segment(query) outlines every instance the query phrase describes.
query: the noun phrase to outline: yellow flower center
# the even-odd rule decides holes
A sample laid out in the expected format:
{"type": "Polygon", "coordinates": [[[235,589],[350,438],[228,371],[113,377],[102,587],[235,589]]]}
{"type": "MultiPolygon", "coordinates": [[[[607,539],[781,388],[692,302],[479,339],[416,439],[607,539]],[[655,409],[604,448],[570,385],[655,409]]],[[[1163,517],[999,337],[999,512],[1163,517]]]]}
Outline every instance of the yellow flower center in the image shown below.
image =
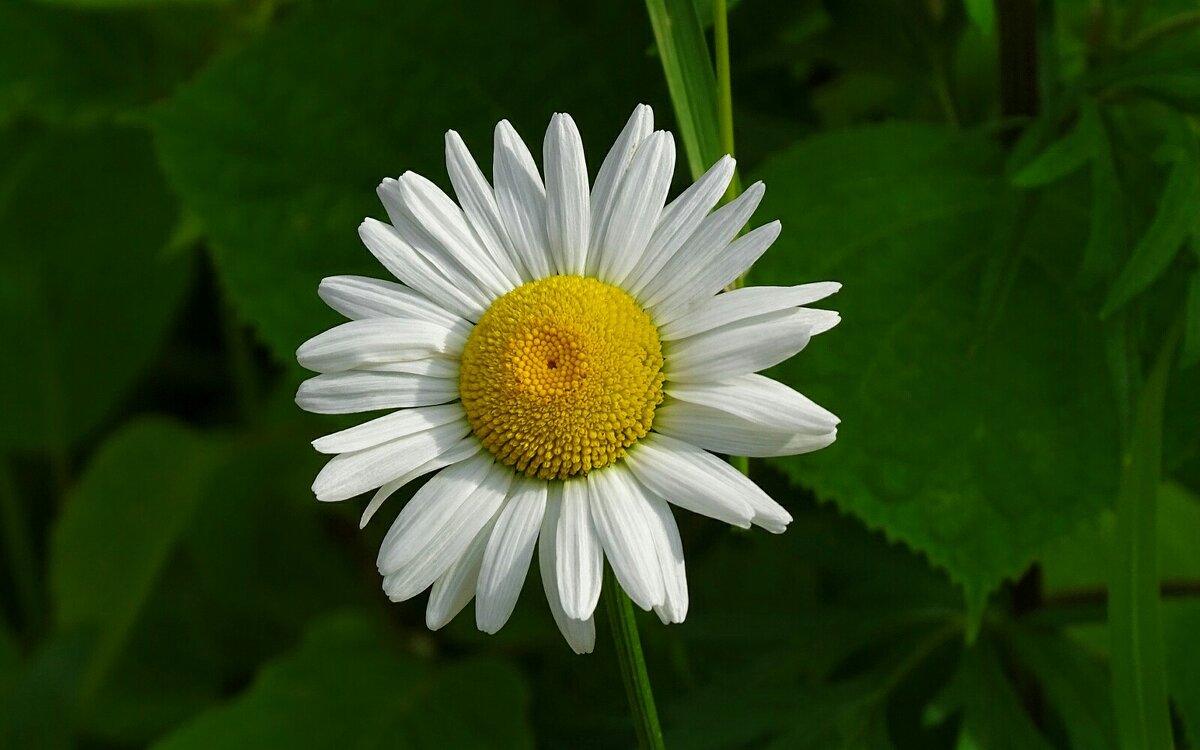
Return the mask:
{"type": "Polygon", "coordinates": [[[651,429],[655,409],[662,399],[663,361],[657,330],[647,315],[625,291],[591,278],[575,276],[553,276],[525,284],[497,299],[481,318],[467,341],[460,368],[460,390],[465,412],[475,433],[497,459],[532,477],[566,479],[608,465],[625,455],[625,450],[651,429]]]}

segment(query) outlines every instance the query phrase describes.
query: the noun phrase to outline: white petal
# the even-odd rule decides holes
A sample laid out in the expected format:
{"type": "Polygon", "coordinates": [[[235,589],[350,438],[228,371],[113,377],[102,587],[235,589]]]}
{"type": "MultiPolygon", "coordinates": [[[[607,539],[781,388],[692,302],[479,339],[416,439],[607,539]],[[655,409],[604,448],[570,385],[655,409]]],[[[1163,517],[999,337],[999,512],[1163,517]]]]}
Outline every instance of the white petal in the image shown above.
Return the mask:
{"type": "MultiPolygon", "coordinates": [[[[709,494],[719,494],[744,505],[751,511],[751,521],[773,533],[780,533],[791,519],[785,510],[767,496],[755,483],[721,459],[684,441],[656,433],[648,446],[658,454],[643,455],[643,461],[664,465],[668,463],[664,456],[671,453],[676,461],[675,471],[687,475],[668,485],[659,476],[656,480],[660,487],[655,487],[649,482],[643,482],[647,488],[674,504],[686,507],[675,500],[676,496],[697,492],[697,487],[704,487],[709,494]]],[[[647,439],[643,438],[638,445],[646,443],[647,439]]]]}
{"type": "Polygon", "coordinates": [[[384,409],[433,405],[449,402],[458,398],[458,381],[454,379],[428,377],[406,373],[352,371],[319,375],[302,382],[294,399],[300,407],[309,412],[325,414],[342,414],[384,409]]]}
{"type": "Polygon", "coordinates": [[[645,252],[627,276],[623,287],[636,297],[693,234],[702,220],[720,199],[726,190],[735,170],[735,160],[727,155],[722,158],[664,209],[645,252]]]}
{"type": "Polygon", "coordinates": [[[545,511],[548,491],[547,482],[518,476],[487,543],[477,590],[476,622],[479,629],[490,634],[497,632],[507,621],[513,610],[525,580],[545,511]]]}
{"type": "Polygon", "coordinates": [[[587,479],[593,521],[607,558],[619,583],[634,603],[647,611],[665,602],[665,593],[654,539],[649,530],[648,507],[640,488],[625,466],[619,463],[588,474],[587,479]]]}
{"type": "Polygon", "coordinates": [[[318,294],[330,307],[352,320],[387,317],[400,318],[412,318],[437,323],[469,333],[470,325],[466,320],[444,309],[421,294],[405,286],[393,282],[349,275],[324,278],[318,287],[318,294]]]}
{"type": "Polygon", "coordinates": [[[478,453],[483,446],[473,434],[469,434],[434,458],[420,465],[403,475],[381,486],[365,509],[360,520],[360,528],[364,528],[385,501],[399,489],[413,480],[438,469],[458,463],[478,453]]]}
{"type": "MultiPolygon", "coordinates": [[[[466,274],[476,280],[494,297],[509,291],[513,286],[480,242],[461,209],[433,183],[419,174],[407,172],[394,182],[398,192],[385,191],[384,195],[394,200],[398,198],[398,204],[389,209],[389,215],[399,208],[403,217],[421,230],[435,245],[441,253],[453,259],[466,274]]],[[[405,237],[404,225],[396,223],[397,227],[405,237]]]]}
{"type": "MultiPolygon", "coordinates": [[[[786,287],[756,286],[740,288],[711,297],[687,313],[660,327],[660,338],[664,341],[677,340],[755,316],[808,304],[831,295],[840,289],[841,284],[834,282],[819,282],[800,286],[786,287]]],[[[820,315],[813,318],[813,335],[823,332],[832,326],[820,315]]],[[[833,316],[833,324],[836,324],[837,312],[812,309],[811,313],[822,313],[833,316]]]]}
{"type": "Polygon", "coordinates": [[[719,382],[697,383],[667,383],[667,394],[682,401],[719,409],[767,428],[811,434],[824,434],[837,425],[839,421],[837,417],[787,385],[761,375],[750,374],[732,377],[719,382]]]}
{"type": "Polygon", "coordinates": [[[556,531],[557,578],[560,596],[566,616],[579,620],[591,617],[598,602],[601,590],[603,563],[602,547],[593,524],[590,508],[588,482],[582,478],[564,481],[561,513],[556,531]]]}
{"type": "Polygon", "coordinates": [[[431,630],[438,630],[450,622],[470,601],[474,597],[486,545],[494,525],[494,517],[475,537],[460,558],[451,565],[449,569],[438,578],[433,585],[427,606],[426,617],[426,625],[431,630]]]}
{"type": "MultiPolygon", "coordinates": [[[[387,212],[393,228],[401,240],[412,248],[445,278],[450,283],[474,303],[486,309],[498,293],[488,285],[483,267],[470,253],[454,245],[445,245],[435,239],[421,225],[408,204],[414,197],[414,191],[410,189],[415,176],[412,172],[402,175],[400,179],[385,178],[377,188],[377,193],[387,212]]],[[[435,221],[426,211],[421,216],[425,221],[435,221]]]]}
{"type": "Polygon", "coordinates": [[[495,132],[493,177],[495,181],[495,193],[500,215],[515,251],[527,271],[536,279],[551,275],[554,270],[549,251],[546,229],[546,192],[534,161],[527,147],[508,121],[503,119],[497,124],[495,132]]]}
{"type": "Polygon", "coordinates": [[[441,354],[460,355],[468,337],[460,332],[441,324],[409,318],[370,318],[343,323],[308,340],[297,349],[296,356],[300,365],[316,372],[340,372],[360,367],[421,359],[441,354]]]}
{"type": "Polygon", "coordinates": [[[569,115],[559,113],[553,116],[545,138],[543,150],[546,186],[546,211],[548,243],[558,274],[582,275],[586,268],[586,258],[591,229],[591,214],[587,167],[581,138],[575,123],[569,115]]]}
{"type": "Polygon", "coordinates": [[[809,310],[789,309],[746,319],[670,343],[664,349],[665,375],[669,382],[712,381],[759,371],[784,361],[802,350],[810,339],[812,317],[809,310]]]}
{"type": "Polygon", "coordinates": [[[400,280],[451,313],[469,320],[478,320],[486,308],[452,283],[428,260],[403,240],[393,226],[368,218],[359,227],[360,238],[381,264],[400,280]]]}
{"type": "Polygon", "coordinates": [[[312,489],[319,501],[340,501],[377,488],[402,476],[449,449],[470,432],[470,427],[464,418],[410,434],[361,450],[339,454],[328,462],[315,479],[312,489]]]}
{"type": "Polygon", "coordinates": [[[598,230],[607,227],[622,179],[641,142],[649,136],[653,129],[653,110],[647,105],[638,105],[601,165],[591,192],[592,229],[587,262],[587,275],[595,275],[600,257],[599,250],[603,236],[598,230]]]}
{"type": "Polygon", "coordinates": [[[828,432],[817,433],[789,431],[765,427],[753,421],[741,418],[714,408],[672,400],[659,407],[655,414],[654,429],[660,433],[678,438],[707,450],[730,455],[762,457],[793,455],[815,451],[833,443],[837,435],[836,428],[830,428],[828,432]]]}
{"type": "Polygon", "coordinates": [[[585,620],[571,619],[564,611],[559,592],[557,553],[557,531],[560,521],[562,505],[562,482],[553,482],[549,485],[546,509],[539,537],[539,566],[545,595],[554,620],[573,651],[578,654],[590,653],[594,650],[595,636],[594,620],[590,617],[585,620]]]}
{"type": "Polygon", "coordinates": [[[485,452],[477,454],[438,473],[417,491],[397,516],[382,541],[377,558],[377,568],[386,576],[420,556],[423,546],[429,544],[440,530],[444,529],[454,516],[484,484],[494,462],[490,454],[485,452]]]}
{"type": "Polygon", "coordinates": [[[597,272],[599,279],[620,285],[643,255],[661,215],[674,170],[675,152],[674,142],[669,133],[658,131],[643,141],[622,178],[611,210],[605,218],[607,224],[596,229],[600,232],[600,240],[596,249],[600,254],[597,272]]]}
{"type": "Polygon", "coordinates": [[[689,606],[689,597],[683,548],[677,525],[667,502],[657,495],[643,490],[648,506],[648,530],[653,537],[664,584],[665,602],[654,609],[664,624],[684,622],[689,606]]]}
{"type": "Polygon", "coordinates": [[[679,287],[676,292],[658,304],[653,311],[656,321],[665,324],[686,313],[727,286],[753,265],[778,237],[780,230],[780,222],[774,221],[758,228],[732,242],[709,263],[698,269],[697,273],[691,277],[687,286],[679,287]]]}
{"type": "Polygon", "coordinates": [[[680,442],[651,432],[631,448],[625,460],[638,482],[649,490],[681,508],[742,528],[749,528],[754,511],[746,501],[727,491],[726,487],[712,481],[712,470],[706,470],[710,465],[708,459],[720,462],[718,458],[690,445],[685,445],[678,451],[672,447],[680,442]]]}
{"type": "Polygon", "coordinates": [[[449,404],[401,410],[382,416],[364,423],[315,440],[311,443],[318,452],[332,454],[358,451],[455,421],[465,421],[465,414],[460,403],[449,404]]]}
{"type": "Polygon", "coordinates": [[[626,463],[636,478],[645,488],[684,509],[743,528],[748,528],[754,515],[753,507],[721,479],[723,471],[715,466],[728,466],[719,459],[688,443],[652,432],[643,438],[628,451],[626,463]]]}
{"type": "Polygon", "coordinates": [[[384,589],[393,601],[403,601],[424,591],[461,556],[481,529],[489,522],[503,502],[514,474],[509,467],[494,463],[489,453],[478,455],[444,470],[428,482],[404,508],[381,546],[380,572],[385,575],[384,589]]]}
{"type": "Polygon", "coordinates": [[[722,255],[750,218],[759,204],[765,192],[764,184],[759,182],[752,185],[738,198],[704,218],[685,242],[685,249],[674,254],[654,279],[647,284],[640,296],[647,308],[655,307],[685,291],[692,291],[692,280],[698,276],[706,266],[713,264],[722,255]]]}
{"type": "Polygon", "coordinates": [[[452,130],[446,133],[446,153],[447,171],[459,202],[477,237],[484,248],[512,286],[518,286],[529,279],[516,256],[503,224],[493,191],[459,134],[452,130]]]}
{"type": "Polygon", "coordinates": [[[433,378],[444,378],[458,380],[460,372],[460,360],[456,357],[449,357],[435,356],[409,361],[360,366],[358,369],[373,372],[385,372],[404,373],[427,376],[433,378]]]}

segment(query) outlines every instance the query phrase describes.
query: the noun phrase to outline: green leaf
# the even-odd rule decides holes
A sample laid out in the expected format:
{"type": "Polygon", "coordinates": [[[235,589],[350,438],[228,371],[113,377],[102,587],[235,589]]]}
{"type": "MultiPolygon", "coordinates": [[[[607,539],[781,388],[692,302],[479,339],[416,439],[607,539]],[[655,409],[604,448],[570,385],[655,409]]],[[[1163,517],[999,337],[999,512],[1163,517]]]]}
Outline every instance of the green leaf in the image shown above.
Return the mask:
{"type": "Polygon", "coordinates": [[[1102,119],[1096,122],[1094,152],[1091,167],[1091,199],[1090,226],[1080,274],[1087,280],[1108,278],[1119,261],[1127,255],[1130,242],[1129,231],[1129,207],[1116,171],[1112,146],[1107,127],[1102,119]]]}
{"type": "Polygon", "coordinates": [[[1188,286],[1183,339],[1181,355],[1181,367],[1188,368],[1200,362],[1200,268],[1193,270],[1188,286]]]}
{"type": "Polygon", "coordinates": [[[363,747],[428,748],[529,748],[533,743],[526,717],[528,698],[524,681],[516,670],[501,662],[478,659],[440,665],[435,668],[391,651],[381,631],[354,614],[320,620],[312,627],[298,651],[268,664],[247,691],[227,706],[206,713],[154,746],[160,750],[281,747],[294,748],[363,747]]]}
{"type": "Polygon", "coordinates": [[[1200,204],[1200,161],[1193,150],[1180,150],[1177,155],[1158,203],[1158,208],[1149,227],[1135,248],[1132,256],[1115,281],[1106,299],[1101,314],[1107,316],[1119,309],[1152,284],[1168,266],[1195,225],[1196,206],[1200,204]]]}
{"type": "Polygon", "coordinates": [[[53,123],[76,126],[104,122],[139,110],[168,94],[177,82],[191,74],[210,55],[220,18],[210,9],[177,6],[155,10],[119,10],[115,6],[134,4],[97,1],[78,5],[111,6],[99,12],[56,8],[34,0],[8,0],[0,5],[0,124],[20,115],[31,115],[53,123]]]}
{"type": "Polygon", "coordinates": [[[128,639],[128,645],[97,696],[85,727],[89,735],[116,745],[143,746],[216,702],[229,685],[241,683],[265,659],[274,657],[298,642],[305,625],[317,616],[351,606],[380,605],[379,578],[358,568],[349,540],[371,545],[357,533],[355,508],[336,508],[314,501],[309,487],[322,462],[297,430],[281,430],[279,424],[266,430],[232,437],[200,490],[201,498],[128,639]]]}
{"type": "Polygon", "coordinates": [[[1023,253],[1047,259],[1043,264],[1023,263],[989,333],[979,331],[977,295],[986,263],[981,254],[1004,212],[988,213],[1003,197],[998,155],[988,141],[927,126],[893,124],[819,136],[767,162],[759,174],[770,188],[760,216],[781,218],[785,231],[752,272],[756,283],[789,284],[828,279],[845,284],[829,304],[841,311],[843,323],[773,373],[843,418],[837,443],[817,453],[773,461],[797,482],[921,552],[964,587],[971,612],[979,613],[986,597],[1003,579],[1019,575],[1045,545],[1101,510],[1113,494],[1116,433],[1096,323],[1046,271],[1083,231],[1077,214],[1050,196],[1024,233],[1023,253]]]}
{"type": "Polygon", "coordinates": [[[69,750],[73,747],[72,734],[75,727],[82,679],[94,640],[87,630],[75,629],[47,638],[31,656],[23,672],[16,677],[11,696],[0,704],[0,748],[37,748],[41,750],[69,750]]]}
{"type": "Polygon", "coordinates": [[[99,685],[124,646],[154,586],[203,495],[203,486],[218,454],[214,447],[187,428],[162,420],[146,420],[133,423],[109,439],[98,451],[68,502],[53,531],[49,561],[51,594],[60,629],[89,626],[98,632],[96,648],[85,679],[84,692],[90,695],[99,685]]]}
{"type": "Polygon", "coordinates": [[[964,5],[968,16],[972,23],[985,35],[990,37],[994,33],[995,23],[995,12],[993,0],[964,0],[964,5]]]}
{"type": "Polygon", "coordinates": [[[1069,638],[1056,633],[1052,634],[1018,626],[1006,630],[1008,641],[1021,659],[1025,669],[1035,676],[1043,691],[1047,702],[1061,718],[1072,750],[1115,750],[1117,744],[1109,673],[1104,662],[1069,638]]]}
{"type": "Polygon", "coordinates": [[[1022,704],[1022,699],[1003,670],[995,645],[990,639],[983,639],[964,653],[961,680],[964,705],[964,718],[958,747],[982,750],[1051,750],[1053,746],[1039,731],[1022,704]]]}
{"type": "Polygon", "coordinates": [[[337,274],[385,275],[355,235],[363,217],[384,215],[373,190],[385,176],[412,170],[448,187],[443,160],[445,130],[458,129],[488,173],[494,122],[510,118],[536,152],[552,111],[572,112],[595,157],[602,154],[637,102],[627,92],[644,89],[653,67],[640,40],[617,31],[618,22],[600,18],[591,23],[582,7],[568,20],[560,9],[538,2],[517,14],[510,7],[457,0],[418,0],[386,9],[366,0],[303,4],[256,40],[208,68],[154,114],[157,142],[168,175],[211,239],[221,280],[240,316],[252,325],[280,362],[292,363],[297,345],[338,320],[315,295],[321,277],[337,274]],[[520,66],[496,65],[519,50],[520,66]]]}
{"type": "Polygon", "coordinates": [[[1187,742],[1180,743],[1179,747],[1196,747],[1200,740],[1200,652],[1196,644],[1196,636],[1200,631],[1200,601],[1181,601],[1164,606],[1164,638],[1169,686],[1174,703],[1184,726],[1187,742]]]}
{"type": "Polygon", "coordinates": [[[718,128],[717,92],[715,74],[703,28],[694,0],[646,0],[647,9],[655,35],[656,42],[693,178],[697,178],[723,155],[718,128]]]}
{"type": "Polygon", "coordinates": [[[1052,143],[1031,161],[1019,169],[1010,180],[1014,186],[1025,188],[1040,187],[1070,175],[1088,162],[1095,154],[1100,131],[1099,115],[1093,102],[1085,100],[1074,128],[1060,139],[1052,143]]]}
{"type": "Polygon", "coordinates": [[[1162,468],[1163,412],[1168,378],[1171,373],[1176,340],[1173,335],[1163,348],[1139,396],[1129,442],[1122,455],[1122,467],[1117,506],[1115,551],[1109,587],[1109,620],[1114,698],[1119,736],[1123,749],[1171,747],[1171,725],[1168,706],[1160,601],[1157,541],[1157,500],[1162,468]]]}
{"type": "Polygon", "coordinates": [[[0,443],[23,448],[52,447],[58,451],[94,430],[135,383],[160,346],[184,297],[192,264],[188,258],[167,259],[160,255],[176,217],[176,206],[156,166],[147,135],[133,130],[102,129],[69,135],[53,135],[39,129],[12,129],[0,134],[0,292],[0,335],[8,352],[0,361],[0,389],[13,396],[6,401],[4,419],[0,421],[0,443]]]}

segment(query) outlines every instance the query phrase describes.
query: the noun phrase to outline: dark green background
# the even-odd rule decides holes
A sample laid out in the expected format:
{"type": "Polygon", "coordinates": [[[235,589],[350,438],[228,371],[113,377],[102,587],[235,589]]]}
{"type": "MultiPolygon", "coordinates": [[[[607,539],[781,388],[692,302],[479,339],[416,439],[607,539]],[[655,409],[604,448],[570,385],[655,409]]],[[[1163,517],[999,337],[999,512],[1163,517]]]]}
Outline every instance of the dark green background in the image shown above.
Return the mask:
{"type": "MultiPolygon", "coordinates": [[[[294,406],[296,346],[337,321],[315,295],[323,275],[383,275],[355,236],[362,217],[383,215],[373,192],[380,179],[412,169],[445,186],[442,133],[457,129],[486,166],[494,122],[508,117],[536,152],[552,112],[570,111],[580,126],[593,172],[636,103],[653,104],[659,128],[675,123],[645,6],[632,0],[606,2],[3,0],[0,13],[0,748],[623,747],[635,742],[605,622],[593,656],[575,657],[555,630],[534,572],[510,623],[493,638],[475,632],[470,611],[439,633],[425,630],[423,601],[388,604],[372,560],[401,497],[360,533],[361,499],[322,506],[308,489],[321,461],[307,442],[356,420],[305,415],[294,406]]],[[[1200,747],[1200,260],[1199,19],[1189,2],[1038,0],[1034,22],[1014,32],[983,0],[741,0],[730,12],[734,109],[741,175],[769,188],[755,223],[781,219],[784,234],[753,272],[752,284],[839,280],[842,324],[774,373],[843,418],[837,444],[817,454],[752,463],[753,474],[796,518],[784,536],[743,532],[681,512],[693,606],[686,624],[668,627],[645,617],[641,629],[669,748],[1116,748],[1104,603],[1121,456],[1150,365],[1174,329],[1182,331],[1168,380],[1159,538],[1169,692],[1178,747],[1200,747]],[[1037,49],[1036,71],[1000,50],[1015,33],[1037,49]],[[1012,83],[1034,94],[1035,108],[1001,98],[1012,83]]],[[[681,157],[675,189],[690,180],[681,157]]]]}

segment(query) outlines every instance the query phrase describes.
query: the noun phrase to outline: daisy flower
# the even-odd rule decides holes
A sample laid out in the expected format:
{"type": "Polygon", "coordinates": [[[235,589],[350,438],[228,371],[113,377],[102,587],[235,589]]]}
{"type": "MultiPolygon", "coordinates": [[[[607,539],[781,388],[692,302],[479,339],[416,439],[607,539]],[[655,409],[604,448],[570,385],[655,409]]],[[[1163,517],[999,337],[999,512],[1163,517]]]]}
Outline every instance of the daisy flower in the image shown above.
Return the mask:
{"type": "Polygon", "coordinates": [[[343,275],[322,280],[318,294],[349,321],[308,340],[297,352],[298,363],[320,374],[302,383],[295,400],[304,410],[328,414],[396,410],[313,442],[319,452],[334,455],[312,485],[318,500],[338,501],[376,490],[361,519],[364,526],[389,496],[418,477],[433,474],[399,513],[382,542],[377,561],[386,594],[396,602],[430,589],[426,624],[440,629],[474,598],[477,626],[490,634],[500,629],[513,611],[536,546],[542,583],[554,620],[575,652],[591,652],[605,559],[631,600],[666,623],[682,622],[689,608],[684,555],[671,505],[739,527],[756,525],[779,534],[792,519],[785,509],[714,453],[759,457],[804,453],[835,440],[838,418],[789,387],[755,373],[792,356],[839,321],[836,312],[802,307],[837,291],[839,283],[723,290],[758,259],[780,233],[778,221],[739,235],[765,193],[761,182],[714,212],[735,170],[727,155],[670,203],[666,203],[676,160],[671,134],[653,130],[653,110],[637,107],[590,185],[581,136],[568,114],[553,116],[543,144],[543,171],[507,120],[495,127],[492,187],[455,131],[446,135],[446,162],[457,203],[425,177],[409,172],[377,188],[390,223],[366,218],[359,233],[370,253],[402,283],[343,275]]]}

